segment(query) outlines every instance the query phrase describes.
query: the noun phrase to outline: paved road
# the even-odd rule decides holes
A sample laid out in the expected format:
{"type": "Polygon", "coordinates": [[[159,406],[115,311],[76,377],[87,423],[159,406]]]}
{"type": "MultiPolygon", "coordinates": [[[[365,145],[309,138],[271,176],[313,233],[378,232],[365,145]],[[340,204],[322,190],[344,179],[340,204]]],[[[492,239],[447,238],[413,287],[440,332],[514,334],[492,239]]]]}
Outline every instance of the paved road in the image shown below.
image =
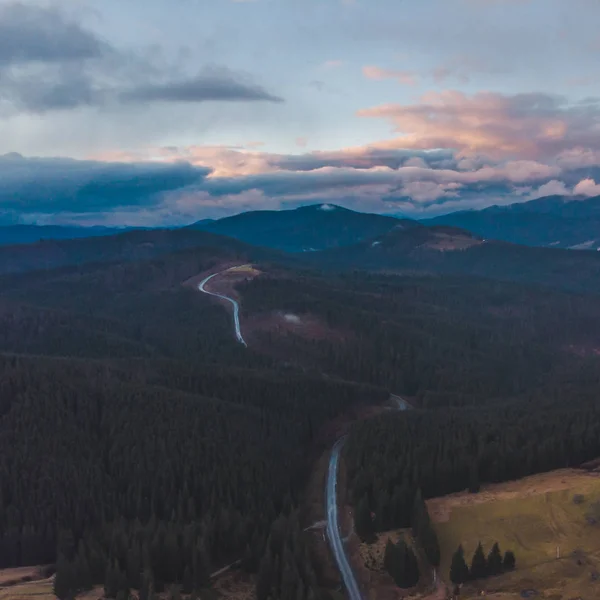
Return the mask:
{"type": "Polygon", "coordinates": [[[330,545],[347,593],[350,600],[362,600],[363,598],[348,559],[342,540],[339,529],[339,521],[337,499],[337,482],[339,459],[341,449],[345,440],[345,436],[338,440],[334,446],[330,457],[326,493],[327,521],[327,526],[326,530],[330,545]]]}
{"type": "MultiPolygon", "coordinates": [[[[337,498],[337,481],[339,461],[341,449],[347,436],[343,436],[335,443],[330,457],[326,491],[327,525],[326,529],[330,546],[342,578],[349,600],[363,600],[363,596],[360,591],[359,586],[347,556],[340,532],[337,498]]],[[[411,410],[411,405],[399,396],[393,395],[391,397],[397,410],[402,411],[411,410]]]]}
{"type": "Polygon", "coordinates": [[[239,314],[239,305],[237,301],[227,296],[214,292],[209,291],[204,287],[211,279],[222,273],[215,273],[205,278],[198,286],[198,290],[209,295],[223,299],[231,303],[233,307],[233,315],[236,339],[242,344],[247,347],[247,345],[242,335],[240,327],[239,314]]]}

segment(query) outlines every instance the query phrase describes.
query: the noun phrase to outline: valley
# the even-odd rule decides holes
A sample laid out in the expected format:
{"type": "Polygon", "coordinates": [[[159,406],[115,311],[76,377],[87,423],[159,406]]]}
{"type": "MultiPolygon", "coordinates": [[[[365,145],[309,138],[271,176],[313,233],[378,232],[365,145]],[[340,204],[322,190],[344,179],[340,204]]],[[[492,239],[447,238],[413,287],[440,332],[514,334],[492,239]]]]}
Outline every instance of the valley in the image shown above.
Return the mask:
{"type": "MultiPolygon", "coordinates": [[[[422,533],[404,538],[417,555],[421,579],[411,595],[436,600],[449,591],[448,562],[458,542],[471,554],[475,537],[489,546],[490,535],[508,549],[511,532],[500,514],[493,533],[471,529],[479,519],[456,508],[454,529],[437,520],[439,499],[477,485],[483,490],[467,497],[485,500],[488,486],[567,466],[573,468],[600,455],[600,423],[594,398],[600,383],[596,347],[600,326],[594,283],[584,281],[585,270],[573,272],[574,291],[564,276],[556,283],[544,270],[556,257],[593,266],[596,254],[533,248],[547,258],[537,263],[519,246],[510,260],[524,272],[534,271],[544,283],[522,282],[513,267],[507,278],[489,269],[483,278],[468,272],[448,274],[433,266],[440,256],[462,256],[495,245],[459,230],[412,225],[342,249],[288,254],[201,232],[130,232],[102,238],[104,260],[95,260],[99,239],[62,241],[61,260],[51,268],[31,270],[25,262],[2,277],[0,299],[0,482],[5,513],[0,513],[0,565],[11,570],[24,565],[56,564],[56,578],[34,585],[36,597],[43,586],[67,598],[70,590],[116,598],[126,588],[168,599],[177,594],[260,600],[296,600],[300,588],[303,600],[336,598],[345,590],[352,599],[407,596],[384,571],[371,572],[363,561],[383,550],[359,540],[371,526],[377,538],[414,527],[416,496],[425,498],[439,544],[439,567],[422,533]],[[360,260],[358,252],[377,253],[378,259],[360,260]],[[125,257],[134,238],[137,255],[125,257]],[[408,268],[390,268],[392,257],[408,268]],[[309,528],[322,520],[327,527],[309,528]]],[[[539,569],[516,543],[517,569],[485,584],[506,594],[525,584],[526,569],[539,569]]],[[[562,530],[576,527],[566,511],[562,530]]],[[[25,247],[32,263],[40,246],[25,247]]]]}

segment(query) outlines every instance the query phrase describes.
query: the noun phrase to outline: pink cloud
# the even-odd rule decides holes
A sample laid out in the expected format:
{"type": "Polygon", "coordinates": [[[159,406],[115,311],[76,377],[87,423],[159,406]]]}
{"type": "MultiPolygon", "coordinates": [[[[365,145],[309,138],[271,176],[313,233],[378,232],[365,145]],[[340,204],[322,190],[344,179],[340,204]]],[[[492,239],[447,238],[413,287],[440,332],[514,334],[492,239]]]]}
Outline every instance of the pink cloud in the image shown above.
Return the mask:
{"type": "Polygon", "coordinates": [[[306,147],[308,143],[308,141],[306,137],[297,137],[295,141],[296,145],[300,147],[306,147]]]}
{"type": "Polygon", "coordinates": [[[573,195],[580,195],[592,197],[593,196],[600,196],[600,183],[597,184],[594,179],[588,178],[579,182],[575,187],[573,191],[573,195]]]}
{"type": "Polygon", "coordinates": [[[556,180],[551,180],[545,184],[541,185],[538,189],[533,191],[527,198],[529,200],[553,195],[570,196],[572,192],[570,191],[562,181],[556,180]]]}
{"type": "Polygon", "coordinates": [[[584,106],[571,106],[564,99],[540,93],[522,94],[510,96],[492,92],[481,92],[470,96],[458,91],[446,90],[441,92],[430,92],[422,97],[420,103],[411,105],[387,104],[359,111],[357,116],[388,119],[394,124],[399,137],[384,143],[389,147],[421,149],[434,148],[452,148],[464,155],[483,154],[498,159],[510,157],[531,158],[549,157],[575,146],[582,146],[600,150],[600,107],[597,103],[584,106]]]}
{"type": "Polygon", "coordinates": [[[440,184],[429,181],[416,181],[404,185],[401,193],[418,202],[431,201],[444,197],[459,197],[458,191],[462,186],[456,183],[440,184]]]}
{"type": "Polygon", "coordinates": [[[394,79],[404,85],[409,85],[411,86],[416,85],[418,77],[417,74],[411,71],[395,70],[385,69],[372,65],[370,66],[366,66],[362,68],[362,72],[365,77],[372,80],[377,80],[394,79]]]}

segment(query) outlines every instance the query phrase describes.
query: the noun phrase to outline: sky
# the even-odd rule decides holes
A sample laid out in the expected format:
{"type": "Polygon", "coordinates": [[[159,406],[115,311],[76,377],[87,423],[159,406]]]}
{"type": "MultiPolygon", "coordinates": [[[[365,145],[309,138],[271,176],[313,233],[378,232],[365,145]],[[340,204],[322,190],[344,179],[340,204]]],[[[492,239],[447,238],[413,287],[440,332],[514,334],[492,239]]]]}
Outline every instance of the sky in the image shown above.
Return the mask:
{"type": "Polygon", "coordinates": [[[291,208],[324,201],[353,209],[418,218],[559,194],[575,200],[600,194],[600,4],[595,0],[69,0],[0,0],[0,223],[175,226],[250,210],[291,208]]]}

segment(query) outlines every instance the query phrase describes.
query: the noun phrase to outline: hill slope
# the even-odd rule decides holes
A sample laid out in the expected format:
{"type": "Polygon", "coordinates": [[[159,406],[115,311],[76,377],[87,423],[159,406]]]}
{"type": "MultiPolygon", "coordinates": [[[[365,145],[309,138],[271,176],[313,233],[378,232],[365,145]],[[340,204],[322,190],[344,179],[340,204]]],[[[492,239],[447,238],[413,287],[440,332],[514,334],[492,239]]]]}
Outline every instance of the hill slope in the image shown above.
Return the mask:
{"type": "Polygon", "coordinates": [[[0,247],[0,275],[78,265],[90,263],[131,262],[146,260],[177,251],[195,248],[208,248],[224,253],[265,256],[267,252],[249,246],[239,241],[210,233],[191,229],[158,229],[154,230],[137,230],[108,236],[79,239],[41,241],[35,244],[0,247]]]}
{"type": "Polygon", "coordinates": [[[86,227],[23,225],[9,225],[7,226],[0,226],[0,246],[8,245],[27,244],[35,243],[44,240],[53,240],[82,238],[111,235],[122,232],[122,229],[102,227],[86,227]]]}
{"type": "Polygon", "coordinates": [[[445,226],[421,226],[405,230],[394,230],[372,241],[360,243],[344,249],[330,249],[307,256],[305,260],[324,267],[378,271],[419,272],[483,277],[509,281],[540,284],[575,291],[600,293],[600,254],[590,252],[578,252],[554,248],[537,248],[484,239],[462,229],[445,226]]]}
{"type": "MultiPolygon", "coordinates": [[[[254,245],[268,247],[291,252],[302,252],[320,250],[325,248],[346,246],[365,239],[373,238],[396,227],[401,221],[393,217],[357,212],[334,205],[320,204],[290,210],[276,211],[252,211],[211,222],[200,222],[189,227],[232,237],[254,245]]],[[[402,221],[406,225],[411,221],[402,221]]]]}
{"type": "Polygon", "coordinates": [[[551,196],[526,202],[513,204],[506,206],[494,206],[478,211],[463,211],[441,216],[423,222],[428,225],[441,224],[462,227],[486,238],[497,239],[520,244],[535,246],[550,246],[564,248],[596,250],[600,248],[600,196],[591,198],[578,198],[558,196],[551,196]]]}

